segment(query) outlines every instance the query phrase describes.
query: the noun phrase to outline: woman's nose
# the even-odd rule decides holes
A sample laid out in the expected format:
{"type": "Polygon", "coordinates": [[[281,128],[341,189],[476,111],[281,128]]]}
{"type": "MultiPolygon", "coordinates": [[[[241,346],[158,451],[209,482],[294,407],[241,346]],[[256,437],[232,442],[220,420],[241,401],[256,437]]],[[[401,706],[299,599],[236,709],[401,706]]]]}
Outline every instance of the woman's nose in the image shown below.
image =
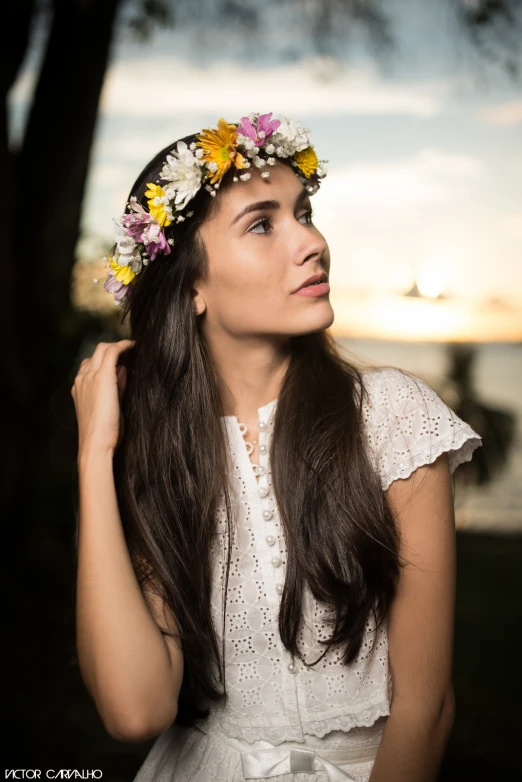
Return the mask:
{"type": "Polygon", "coordinates": [[[326,241],[320,236],[311,236],[307,236],[308,241],[301,241],[298,247],[295,258],[297,263],[303,263],[311,257],[321,258],[324,254],[326,250],[326,241]]]}

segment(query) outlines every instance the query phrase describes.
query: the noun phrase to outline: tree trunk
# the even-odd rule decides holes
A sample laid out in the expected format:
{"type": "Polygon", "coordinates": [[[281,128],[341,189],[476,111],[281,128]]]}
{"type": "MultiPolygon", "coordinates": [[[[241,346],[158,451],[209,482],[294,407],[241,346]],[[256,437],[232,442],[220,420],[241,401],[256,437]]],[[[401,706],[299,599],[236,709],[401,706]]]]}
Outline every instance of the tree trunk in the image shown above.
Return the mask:
{"type": "Polygon", "coordinates": [[[12,206],[15,241],[3,262],[12,278],[6,327],[2,333],[13,355],[6,366],[4,414],[9,416],[3,446],[4,454],[8,453],[11,467],[7,476],[0,471],[2,512],[11,515],[9,538],[19,540],[33,521],[20,511],[29,491],[36,495],[48,485],[46,471],[56,454],[52,444],[51,427],[64,427],[63,402],[72,404],[68,380],[77,351],[92,318],[75,313],[70,302],[70,286],[75,248],[79,233],[82,205],[100,95],[106,71],[115,18],[119,0],[55,0],[53,21],[39,78],[28,119],[24,141],[12,168],[14,172],[4,190],[12,206]]]}

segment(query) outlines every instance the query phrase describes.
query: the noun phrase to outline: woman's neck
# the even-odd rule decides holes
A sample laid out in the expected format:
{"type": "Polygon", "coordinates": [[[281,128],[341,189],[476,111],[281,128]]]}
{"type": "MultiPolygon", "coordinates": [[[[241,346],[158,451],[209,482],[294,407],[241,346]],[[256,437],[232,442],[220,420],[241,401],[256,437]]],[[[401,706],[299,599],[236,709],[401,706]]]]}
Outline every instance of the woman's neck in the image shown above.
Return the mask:
{"type": "Polygon", "coordinates": [[[280,340],[263,337],[254,339],[216,341],[209,346],[219,379],[224,412],[225,416],[236,416],[241,420],[257,420],[257,410],[277,398],[290,361],[290,353],[286,347],[287,339],[282,346],[280,340]]]}

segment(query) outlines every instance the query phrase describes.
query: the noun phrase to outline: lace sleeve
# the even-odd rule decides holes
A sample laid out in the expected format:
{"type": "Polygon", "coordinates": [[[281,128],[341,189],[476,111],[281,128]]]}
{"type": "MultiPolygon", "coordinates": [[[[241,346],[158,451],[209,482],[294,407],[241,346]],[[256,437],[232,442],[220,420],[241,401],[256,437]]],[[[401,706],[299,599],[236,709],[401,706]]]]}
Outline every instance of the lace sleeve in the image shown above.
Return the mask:
{"type": "Polygon", "coordinates": [[[414,470],[420,466],[434,462],[443,452],[448,452],[449,466],[452,474],[459,464],[471,460],[473,451],[483,443],[480,436],[451,410],[426,382],[401,370],[392,367],[368,371],[364,376],[368,397],[364,404],[364,420],[371,459],[380,478],[383,491],[396,479],[409,477],[414,470]]]}

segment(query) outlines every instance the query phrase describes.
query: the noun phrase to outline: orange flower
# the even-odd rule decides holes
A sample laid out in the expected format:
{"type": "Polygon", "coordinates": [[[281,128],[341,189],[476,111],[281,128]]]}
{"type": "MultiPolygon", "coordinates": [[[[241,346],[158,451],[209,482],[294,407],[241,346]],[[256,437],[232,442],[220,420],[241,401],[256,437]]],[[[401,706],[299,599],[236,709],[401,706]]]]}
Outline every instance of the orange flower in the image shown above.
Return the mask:
{"type": "Polygon", "coordinates": [[[198,140],[197,145],[203,149],[204,153],[202,157],[212,174],[210,183],[214,184],[220,180],[232,164],[239,169],[244,168],[245,159],[241,153],[237,151],[236,145],[237,137],[237,126],[226,122],[224,118],[219,118],[217,130],[205,129],[197,136],[198,140]]]}

